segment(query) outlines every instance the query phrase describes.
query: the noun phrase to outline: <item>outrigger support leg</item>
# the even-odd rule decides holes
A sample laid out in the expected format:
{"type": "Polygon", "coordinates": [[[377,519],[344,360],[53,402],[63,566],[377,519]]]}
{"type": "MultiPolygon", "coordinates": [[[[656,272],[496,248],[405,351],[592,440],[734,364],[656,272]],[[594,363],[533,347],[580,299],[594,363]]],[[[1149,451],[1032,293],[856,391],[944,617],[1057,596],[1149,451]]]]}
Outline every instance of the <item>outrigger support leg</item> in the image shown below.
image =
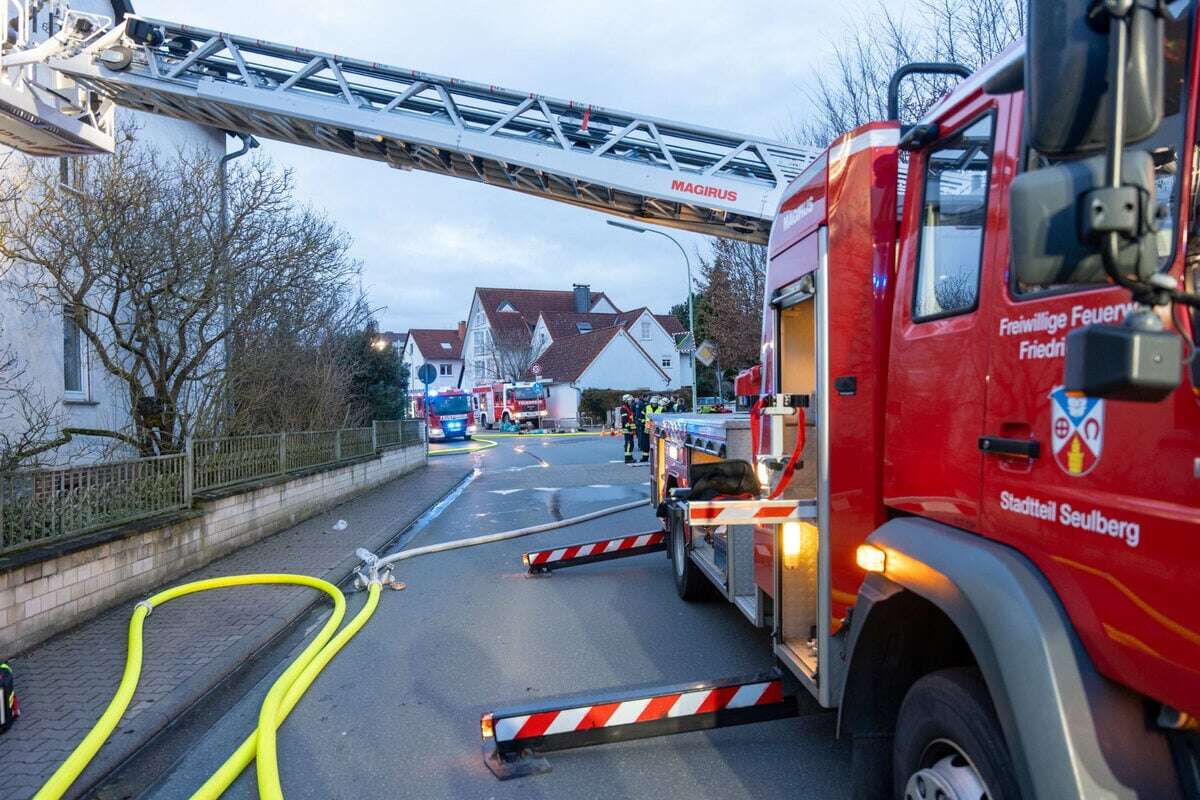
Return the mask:
{"type": "Polygon", "coordinates": [[[542,574],[568,567],[662,551],[666,551],[665,532],[659,530],[629,536],[606,539],[525,553],[521,559],[530,574],[542,574]]]}
{"type": "Polygon", "coordinates": [[[704,682],[611,691],[497,710],[483,715],[481,722],[484,759],[489,769],[501,780],[549,771],[550,765],[540,754],[551,751],[787,718],[801,714],[795,693],[785,692],[782,674],[777,669],[766,673],[704,682]]]}

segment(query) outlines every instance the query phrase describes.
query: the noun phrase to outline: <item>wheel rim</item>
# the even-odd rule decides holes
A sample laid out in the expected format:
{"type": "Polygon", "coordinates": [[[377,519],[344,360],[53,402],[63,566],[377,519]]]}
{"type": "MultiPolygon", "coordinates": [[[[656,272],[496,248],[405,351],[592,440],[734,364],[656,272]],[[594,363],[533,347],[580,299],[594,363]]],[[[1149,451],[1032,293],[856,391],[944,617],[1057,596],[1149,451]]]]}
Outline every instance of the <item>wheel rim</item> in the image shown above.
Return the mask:
{"type": "Polygon", "coordinates": [[[921,760],[921,768],[912,774],[906,783],[904,800],[989,800],[991,796],[986,785],[974,764],[954,742],[939,738],[927,746],[921,760]]]}
{"type": "Polygon", "coordinates": [[[684,566],[685,552],[683,532],[677,529],[672,534],[672,541],[674,569],[677,576],[681,577],[684,573],[684,566]]]}

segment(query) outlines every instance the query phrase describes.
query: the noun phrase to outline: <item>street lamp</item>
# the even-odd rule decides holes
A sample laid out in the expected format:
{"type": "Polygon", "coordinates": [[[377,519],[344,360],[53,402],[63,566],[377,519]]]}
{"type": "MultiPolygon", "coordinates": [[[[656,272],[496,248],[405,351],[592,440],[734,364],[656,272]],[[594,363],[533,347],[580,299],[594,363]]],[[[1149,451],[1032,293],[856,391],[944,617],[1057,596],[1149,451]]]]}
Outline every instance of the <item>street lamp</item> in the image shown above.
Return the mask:
{"type": "MultiPolygon", "coordinates": [[[[690,260],[684,248],[676,238],[660,230],[641,226],[617,220],[609,219],[606,223],[611,226],[637,233],[651,233],[663,236],[671,241],[677,246],[684,258],[687,271],[688,293],[687,298],[688,306],[689,334],[692,340],[693,349],[697,346],[695,331],[693,301],[693,287],[690,260]]],[[[694,413],[697,409],[697,376],[695,359],[693,350],[692,400],[691,409],[694,413]]]]}

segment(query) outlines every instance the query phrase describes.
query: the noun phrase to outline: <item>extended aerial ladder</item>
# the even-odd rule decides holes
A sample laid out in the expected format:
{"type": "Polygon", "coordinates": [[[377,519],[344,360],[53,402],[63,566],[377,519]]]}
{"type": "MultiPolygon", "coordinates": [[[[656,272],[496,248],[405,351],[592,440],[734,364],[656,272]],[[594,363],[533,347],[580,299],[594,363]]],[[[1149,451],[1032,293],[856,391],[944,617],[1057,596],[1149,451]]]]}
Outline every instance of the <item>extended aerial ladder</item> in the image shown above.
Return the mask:
{"type": "Polygon", "coordinates": [[[717,236],[765,243],[781,192],[818,154],[819,150],[535,94],[154,19],[131,16],[120,22],[70,9],[65,3],[39,0],[6,0],[12,25],[0,59],[0,142],[34,155],[72,155],[111,152],[113,145],[113,106],[122,106],[232,131],[385,162],[396,168],[422,170],[476,181],[616,215],[717,236]],[[49,40],[38,41],[37,29],[54,32],[49,40]]]}

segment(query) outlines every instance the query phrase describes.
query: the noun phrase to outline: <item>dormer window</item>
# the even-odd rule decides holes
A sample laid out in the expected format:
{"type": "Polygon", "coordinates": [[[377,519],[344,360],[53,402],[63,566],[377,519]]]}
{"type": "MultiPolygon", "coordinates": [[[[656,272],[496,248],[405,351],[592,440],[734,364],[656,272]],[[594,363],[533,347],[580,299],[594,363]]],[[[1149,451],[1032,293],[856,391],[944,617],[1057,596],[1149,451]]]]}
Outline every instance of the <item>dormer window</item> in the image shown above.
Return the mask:
{"type": "Polygon", "coordinates": [[[442,349],[448,351],[452,350],[451,344],[446,342],[441,342],[440,345],[442,349]]]}
{"type": "Polygon", "coordinates": [[[576,323],[577,332],[581,334],[591,332],[593,328],[591,323],[586,321],[582,321],[576,323]]]}

